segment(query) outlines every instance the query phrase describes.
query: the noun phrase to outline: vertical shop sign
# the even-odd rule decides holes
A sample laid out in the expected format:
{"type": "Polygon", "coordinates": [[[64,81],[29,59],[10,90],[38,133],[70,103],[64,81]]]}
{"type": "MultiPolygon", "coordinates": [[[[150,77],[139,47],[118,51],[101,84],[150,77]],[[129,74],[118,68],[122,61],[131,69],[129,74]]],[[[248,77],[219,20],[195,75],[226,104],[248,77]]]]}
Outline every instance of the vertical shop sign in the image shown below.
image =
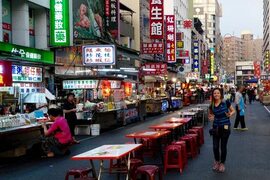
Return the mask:
{"type": "Polygon", "coordinates": [[[6,42],[11,42],[12,33],[11,18],[11,5],[9,0],[2,0],[2,21],[3,37],[3,41],[6,42]]]}
{"type": "Polygon", "coordinates": [[[164,14],[163,7],[163,0],[150,0],[150,35],[150,39],[163,39],[163,25],[164,27],[163,18],[164,14]]]}
{"type": "Polygon", "coordinates": [[[165,56],[168,63],[175,63],[176,61],[176,50],[175,39],[176,41],[175,34],[175,16],[173,15],[167,15],[165,16],[166,28],[166,51],[165,56]]]}
{"type": "Polygon", "coordinates": [[[194,53],[193,62],[193,68],[194,72],[199,72],[199,43],[198,41],[194,41],[193,44],[193,55],[194,53]]]}
{"type": "Polygon", "coordinates": [[[50,28],[50,44],[53,46],[69,46],[70,44],[70,38],[69,19],[69,0],[51,0],[50,3],[50,15],[51,19],[50,28]]]}
{"type": "Polygon", "coordinates": [[[105,25],[107,29],[110,33],[113,39],[119,39],[119,34],[120,36],[119,29],[119,0],[105,0],[105,25]]]}
{"type": "Polygon", "coordinates": [[[270,71],[270,67],[269,54],[269,50],[266,50],[266,52],[264,62],[264,70],[266,71],[270,71]]]}
{"type": "Polygon", "coordinates": [[[214,48],[210,48],[210,75],[213,76],[214,74],[214,59],[215,61],[214,56],[214,48]]]}
{"type": "Polygon", "coordinates": [[[254,61],[254,76],[259,79],[261,75],[261,71],[260,66],[261,68],[260,61],[254,61]]]}

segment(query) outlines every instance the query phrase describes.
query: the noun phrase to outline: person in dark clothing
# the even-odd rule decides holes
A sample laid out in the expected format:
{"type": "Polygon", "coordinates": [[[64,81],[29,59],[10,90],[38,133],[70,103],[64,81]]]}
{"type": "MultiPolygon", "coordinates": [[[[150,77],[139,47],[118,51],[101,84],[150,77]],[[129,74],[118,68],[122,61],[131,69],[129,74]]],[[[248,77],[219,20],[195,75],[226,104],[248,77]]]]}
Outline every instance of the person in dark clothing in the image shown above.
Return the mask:
{"type": "Polygon", "coordinates": [[[66,102],[65,102],[63,107],[63,111],[65,115],[65,117],[67,120],[71,133],[73,137],[74,143],[78,143],[80,142],[76,140],[74,136],[75,135],[74,132],[77,119],[76,112],[77,112],[76,108],[75,99],[74,100],[75,96],[73,93],[69,93],[67,96],[67,98],[66,102]]]}
{"type": "Polygon", "coordinates": [[[230,125],[231,127],[230,117],[236,112],[229,101],[223,101],[221,89],[217,88],[215,88],[212,93],[211,103],[209,107],[209,112],[208,117],[210,121],[213,121],[213,129],[215,132],[213,135],[213,149],[215,161],[212,169],[219,172],[224,172],[225,170],[225,163],[227,152],[227,144],[230,134],[230,125]]]}

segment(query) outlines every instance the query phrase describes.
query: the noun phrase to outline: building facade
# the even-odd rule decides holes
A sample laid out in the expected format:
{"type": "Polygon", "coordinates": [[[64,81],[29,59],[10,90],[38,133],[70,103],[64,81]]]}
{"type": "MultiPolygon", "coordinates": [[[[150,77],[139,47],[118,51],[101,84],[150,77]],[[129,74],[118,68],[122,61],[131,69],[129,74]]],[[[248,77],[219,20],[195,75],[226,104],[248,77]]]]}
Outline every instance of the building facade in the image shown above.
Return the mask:
{"type": "Polygon", "coordinates": [[[264,71],[269,72],[270,70],[270,62],[269,58],[270,42],[270,11],[269,0],[263,0],[263,59],[264,71]]]}

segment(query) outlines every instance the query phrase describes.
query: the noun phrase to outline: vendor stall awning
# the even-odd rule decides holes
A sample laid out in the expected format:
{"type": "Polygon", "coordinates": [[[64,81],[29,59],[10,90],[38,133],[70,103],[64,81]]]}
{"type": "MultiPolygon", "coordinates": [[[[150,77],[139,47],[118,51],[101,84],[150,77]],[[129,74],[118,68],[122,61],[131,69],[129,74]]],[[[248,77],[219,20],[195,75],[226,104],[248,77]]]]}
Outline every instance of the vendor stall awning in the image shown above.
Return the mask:
{"type": "Polygon", "coordinates": [[[256,78],[254,78],[252,79],[247,80],[244,82],[249,83],[258,83],[258,79],[256,78]]]}

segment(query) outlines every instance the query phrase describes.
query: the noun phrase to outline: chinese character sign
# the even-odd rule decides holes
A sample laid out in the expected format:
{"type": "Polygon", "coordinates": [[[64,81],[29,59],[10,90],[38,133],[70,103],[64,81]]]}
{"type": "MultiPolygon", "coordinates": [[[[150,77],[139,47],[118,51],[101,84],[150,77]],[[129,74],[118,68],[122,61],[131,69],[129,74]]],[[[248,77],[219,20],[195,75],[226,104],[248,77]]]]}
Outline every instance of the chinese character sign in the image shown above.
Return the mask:
{"type": "Polygon", "coordinates": [[[261,74],[261,66],[260,61],[254,61],[254,75],[256,78],[260,78],[261,74]]]}
{"type": "Polygon", "coordinates": [[[51,0],[50,3],[50,41],[52,42],[50,42],[52,46],[69,46],[70,44],[70,38],[69,19],[69,0],[51,0]]]}
{"type": "Polygon", "coordinates": [[[165,16],[166,28],[166,49],[165,56],[168,63],[175,63],[176,61],[176,47],[175,26],[175,16],[173,15],[167,15],[165,16]]]}
{"type": "Polygon", "coordinates": [[[63,83],[63,89],[93,89],[97,88],[98,80],[64,80],[63,83]]]}
{"type": "Polygon", "coordinates": [[[16,65],[12,65],[12,78],[14,82],[42,82],[42,68],[36,67],[22,66],[16,65]]]}
{"type": "Polygon", "coordinates": [[[214,75],[214,69],[215,63],[214,52],[214,48],[210,48],[210,72],[211,76],[214,75]]]}
{"type": "Polygon", "coordinates": [[[193,44],[193,56],[194,54],[193,59],[193,71],[195,72],[199,72],[199,43],[198,41],[194,41],[193,44]]]}
{"type": "Polygon", "coordinates": [[[163,43],[142,43],[142,54],[163,54],[164,48],[163,43]]]}
{"type": "Polygon", "coordinates": [[[105,0],[105,26],[110,33],[113,39],[118,39],[120,34],[119,31],[119,0],[105,0]]]}
{"type": "Polygon", "coordinates": [[[159,63],[145,63],[141,68],[140,75],[144,76],[145,75],[161,75],[161,74],[163,75],[167,74],[167,64],[159,63]]]}
{"type": "Polygon", "coordinates": [[[90,45],[86,46],[83,46],[83,64],[86,65],[90,66],[92,65],[96,66],[97,65],[114,65],[115,63],[115,46],[113,45],[90,45]]]}
{"type": "Polygon", "coordinates": [[[183,21],[183,25],[184,29],[191,29],[193,25],[192,20],[188,19],[187,19],[183,21]]]}
{"type": "Polygon", "coordinates": [[[150,20],[150,39],[163,39],[163,30],[164,26],[163,19],[164,14],[163,7],[163,0],[150,0],[150,20]]]}

